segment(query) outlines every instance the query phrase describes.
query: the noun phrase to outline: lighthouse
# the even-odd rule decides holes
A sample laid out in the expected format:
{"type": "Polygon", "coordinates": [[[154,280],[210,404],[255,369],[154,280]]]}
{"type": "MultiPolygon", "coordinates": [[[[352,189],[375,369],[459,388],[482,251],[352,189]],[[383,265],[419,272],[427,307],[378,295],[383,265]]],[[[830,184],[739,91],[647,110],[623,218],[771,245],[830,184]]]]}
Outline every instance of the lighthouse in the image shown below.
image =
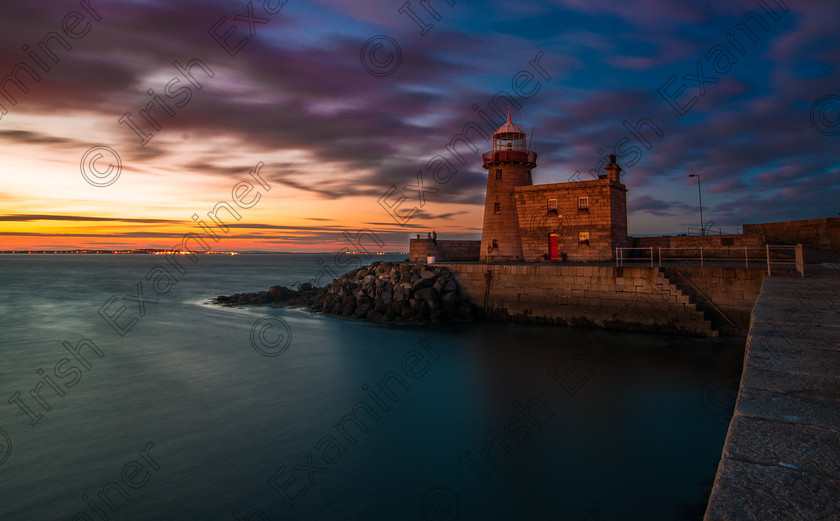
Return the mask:
{"type": "Polygon", "coordinates": [[[492,150],[483,154],[483,166],[488,172],[480,258],[482,262],[489,260],[496,261],[523,261],[523,254],[519,220],[517,215],[514,190],[518,186],[532,186],[531,170],[536,166],[536,153],[528,150],[527,136],[525,132],[511,121],[510,108],[508,108],[507,122],[492,135],[492,150]]]}

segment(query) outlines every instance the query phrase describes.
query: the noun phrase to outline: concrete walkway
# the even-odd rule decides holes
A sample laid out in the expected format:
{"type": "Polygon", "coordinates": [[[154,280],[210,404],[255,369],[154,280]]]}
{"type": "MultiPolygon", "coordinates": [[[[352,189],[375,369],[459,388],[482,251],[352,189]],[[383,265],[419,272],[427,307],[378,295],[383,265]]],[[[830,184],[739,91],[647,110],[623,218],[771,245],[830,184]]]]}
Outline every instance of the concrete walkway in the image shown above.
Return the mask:
{"type": "Polygon", "coordinates": [[[772,277],[764,279],[762,289],[752,314],[740,390],[704,521],[779,520],[840,520],[840,278],[833,269],[818,274],[824,278],[772,277]]]}

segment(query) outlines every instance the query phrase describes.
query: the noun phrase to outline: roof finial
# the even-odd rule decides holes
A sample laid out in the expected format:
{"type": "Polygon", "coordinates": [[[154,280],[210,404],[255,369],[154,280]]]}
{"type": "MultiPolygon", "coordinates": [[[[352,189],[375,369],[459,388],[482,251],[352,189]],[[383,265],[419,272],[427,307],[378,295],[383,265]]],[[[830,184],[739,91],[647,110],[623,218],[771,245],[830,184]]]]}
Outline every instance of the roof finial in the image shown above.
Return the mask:
{"type": "Polygon", "coordinates": [[[507,123],[511,123],[510,106],[508,106],[507,123]]]}

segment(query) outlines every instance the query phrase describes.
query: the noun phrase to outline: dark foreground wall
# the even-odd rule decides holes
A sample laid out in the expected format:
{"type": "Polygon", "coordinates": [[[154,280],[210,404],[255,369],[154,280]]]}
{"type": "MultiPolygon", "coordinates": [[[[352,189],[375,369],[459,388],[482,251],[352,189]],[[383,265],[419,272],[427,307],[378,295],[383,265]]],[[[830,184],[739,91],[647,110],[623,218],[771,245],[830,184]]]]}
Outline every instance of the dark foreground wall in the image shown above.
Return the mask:
{"type": "Polygon", "coordinates": [[[840,280],[773,277],[764,279],[762,291],[753,311],[739,392],[704,521],[771,520],[815,521],[840,519],[840,416],[837,407],[840,397],[840,318],[836,311],[840,306],[840,280]]]}

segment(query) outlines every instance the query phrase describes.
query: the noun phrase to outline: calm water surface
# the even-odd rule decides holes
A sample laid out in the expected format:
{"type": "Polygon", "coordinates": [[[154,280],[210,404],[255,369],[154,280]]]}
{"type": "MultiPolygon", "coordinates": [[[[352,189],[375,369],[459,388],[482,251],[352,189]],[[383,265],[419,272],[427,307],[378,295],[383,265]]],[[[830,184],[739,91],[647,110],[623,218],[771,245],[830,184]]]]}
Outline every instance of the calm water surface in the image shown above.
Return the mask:
{"type": "Polygon", "coordinates": [[[333,319],[296,310],[214,308],[206,300],[220,294],[267,289],[272,284],[289,285],[315,278],[324,263],[341,272],[331,255],[268,255],[200,256],[197,265],[183,259],[186,276],[171,270],[176,282],[166,294],[156,294],[145,275],[165,260],[160,256],[0,255],[0,462],[0,519],[5,520],[290,520],[371,519],[404,520],[666,520],[701,519],[726,433],[743,354],[743,341],[693,339],[525,325],[475,323],[428,327],[393,327],[333,319]],[[113,297],[118,300],[104,310],[111,315],[126,306],[115,322],[121,327],[138,320],[122,337],[96,313],[113,297]],[[267,324],[261,351],[280,356],[265,356],[252,346],[252,327],[267,324]],[[90,368],[67,351],[87,338],[103,356],[82,345],[79,354],[90,368]]]}

